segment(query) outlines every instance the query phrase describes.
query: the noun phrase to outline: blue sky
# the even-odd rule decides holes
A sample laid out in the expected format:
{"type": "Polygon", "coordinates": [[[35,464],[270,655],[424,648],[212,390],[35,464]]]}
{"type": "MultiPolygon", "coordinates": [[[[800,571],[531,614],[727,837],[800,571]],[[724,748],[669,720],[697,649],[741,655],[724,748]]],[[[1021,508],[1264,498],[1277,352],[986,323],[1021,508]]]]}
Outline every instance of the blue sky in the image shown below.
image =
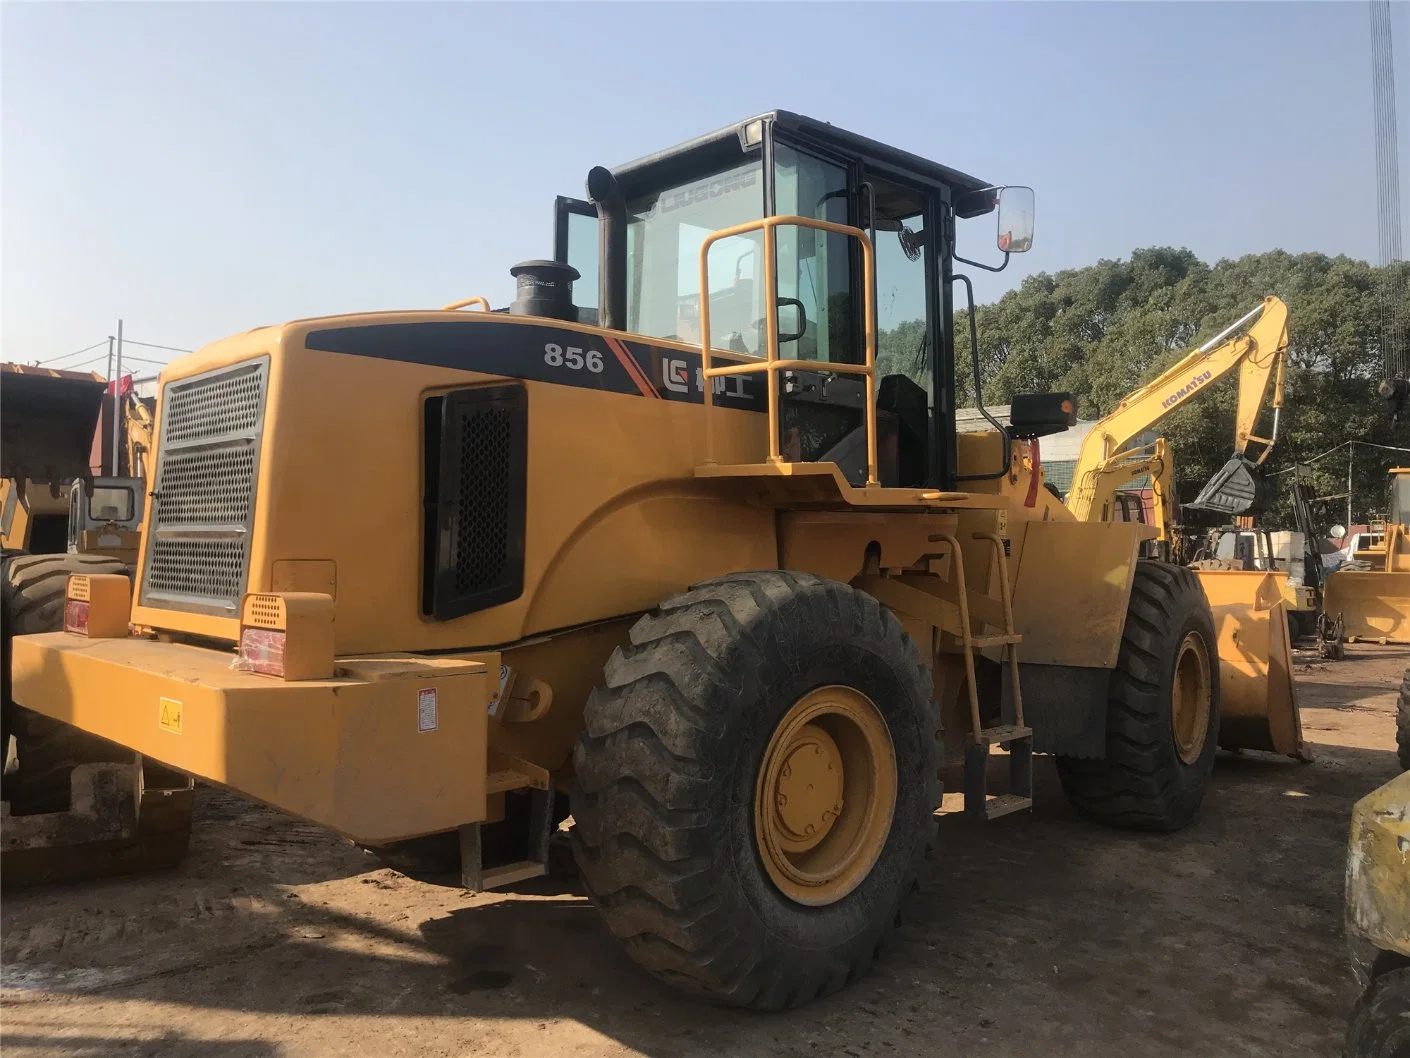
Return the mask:
{"type": "MultiPolygon", "coordinates": [[[[1037,193],[1037,245],[1002,276],[978,279],[979,298],[990,301],[1029,272],[1074,267],[1157,243],[1188,247],[1207,260],[1276,248],[1376,257],[1376,227],[1368,6],[1346,3],[749,4],[7,3],[0,28],[0,335],[5,360],[47,359],[102,339],[122,316],[130,338],[188,348],[253,326],[330,312],[428,306],[479,293],[502,305],[512,296],[511,263],[550,254],[553,195],[579,194],[590,166],[619,163],[766,109],[791,108],[999,182],[1032,184],[1037,193]]],[[[1404,187],[1410,187],[1410,7],[1393,11],[1404,187]]],[[[991,246],[989,224],[961,232],[961,252],[991,246]]]]}

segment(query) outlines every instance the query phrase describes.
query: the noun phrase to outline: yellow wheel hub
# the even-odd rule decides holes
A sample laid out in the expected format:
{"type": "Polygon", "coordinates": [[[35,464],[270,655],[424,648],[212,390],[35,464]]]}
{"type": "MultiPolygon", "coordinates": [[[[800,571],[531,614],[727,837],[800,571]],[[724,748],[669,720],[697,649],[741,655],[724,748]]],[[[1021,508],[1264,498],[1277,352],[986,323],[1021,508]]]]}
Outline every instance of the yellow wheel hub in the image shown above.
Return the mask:
{"type": "Polygon", "coordinates": [[[757,847],[771,880],[788,898],[811,907],[833,903],[852,891],[870,872],[885,845],[896,806],[897,774],[894,750],[886,723],[873,701],[851,687],[831,686],[813,690],[798,700],[783,717],[768,744],[756,782],[754,818],[757,847]]]}
{"type": "Polygon", "coordinates": [[[1171,717],[1173,738],[1178,755],[1185,764],[1193,764],[1200,756],[1205,746],[1211,707],[1211,679],[1209,655],[1203,638],[1196,632],[1189,632],[1182,641],[1177,655],[1172,684],[1172,704],[1171,717]]]}

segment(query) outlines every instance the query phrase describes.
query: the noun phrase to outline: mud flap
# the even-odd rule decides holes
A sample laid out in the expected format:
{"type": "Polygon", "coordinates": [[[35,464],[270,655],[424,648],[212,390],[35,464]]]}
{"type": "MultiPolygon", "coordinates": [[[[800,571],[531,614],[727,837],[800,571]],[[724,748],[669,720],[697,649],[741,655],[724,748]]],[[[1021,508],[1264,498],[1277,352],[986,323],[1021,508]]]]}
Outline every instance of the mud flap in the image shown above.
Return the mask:
{"type": "Polygon", "coordinates": [[[1194,501],[1184,506],[1195,509],[1215,511],[1230,515],[1235,515],[1261,509],[1266,505],[1268,490],[1266,482],[1255,463],[1242,456],[1235,456],[1213,475],[1194,501]]]}
{"type": "Polygon", "coordinates": [[[162,778],[162,785],[144,786],[142,764],[91,763],[75,766],[71,775],[71,806],[65,811],[11,816],[9,802],[0,803],[0,886],[7,889],[169,868],[181,863],[189,846],[194,795],[192,779],[152,767],[162,778]]]}
{"type": "Polygon", "coordinates": [[[1393,643],[1410,643],[1410,572],[1340,570],[1327,576],[1324,586],[1323,611],[1333,620],[1342,617],[1345,640],[1353,642],[1357,640],[1393,643]]]}
{"type": "Polygon", "coordinates": [[[1220,746],[1227,749],[1259,749],[1303,760],[1311,760],[1303,739],[1292,668],[1291,642],[1281,584],[1287,573],[1256,571],[1194,570],[1211,604],[1218,642],[1221,707],[1220,746]]]}

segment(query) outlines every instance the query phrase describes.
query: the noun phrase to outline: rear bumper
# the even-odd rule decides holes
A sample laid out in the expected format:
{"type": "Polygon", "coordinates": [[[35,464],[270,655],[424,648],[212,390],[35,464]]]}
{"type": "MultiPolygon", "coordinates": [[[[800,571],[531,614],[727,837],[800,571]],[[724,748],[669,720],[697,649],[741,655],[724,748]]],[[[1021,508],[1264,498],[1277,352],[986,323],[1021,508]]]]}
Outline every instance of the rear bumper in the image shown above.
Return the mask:
{"type": "Polygon", "coordinates": [[[13,697],[18,704],[129,748],[155,760],[319,824],[364,844],[378,844],[450,829],[485,818],[487,711],[486,666],[478,661],[398,655],[339,660],[336,679],[287,682],[231,669],[232,653],[142,639],[89,639],[58,632],[14,638],[12,659],[13,697]]]}

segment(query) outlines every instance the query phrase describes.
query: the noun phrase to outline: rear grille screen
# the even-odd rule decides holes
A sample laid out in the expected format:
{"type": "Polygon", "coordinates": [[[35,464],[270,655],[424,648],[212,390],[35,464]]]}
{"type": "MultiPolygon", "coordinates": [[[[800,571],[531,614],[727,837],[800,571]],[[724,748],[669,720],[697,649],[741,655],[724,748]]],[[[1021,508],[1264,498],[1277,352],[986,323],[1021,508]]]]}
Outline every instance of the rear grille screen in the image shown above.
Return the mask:
{"type": "Polygon", "coordinates": [[[523,386],[479,387],[431,399],[426,409],[428,452],[426,471],[427,565],[423,609],[439,619],[449,619],[515,599],[522,593],[527,459],[527,405],[523,386]]]}
{"type": "Polygon", "coordinates": [[[167,384],[163,392],[151,517],[140,599],[144,605],[233,616],[246,587],[268,369],[268,357],[167,384]]]}

